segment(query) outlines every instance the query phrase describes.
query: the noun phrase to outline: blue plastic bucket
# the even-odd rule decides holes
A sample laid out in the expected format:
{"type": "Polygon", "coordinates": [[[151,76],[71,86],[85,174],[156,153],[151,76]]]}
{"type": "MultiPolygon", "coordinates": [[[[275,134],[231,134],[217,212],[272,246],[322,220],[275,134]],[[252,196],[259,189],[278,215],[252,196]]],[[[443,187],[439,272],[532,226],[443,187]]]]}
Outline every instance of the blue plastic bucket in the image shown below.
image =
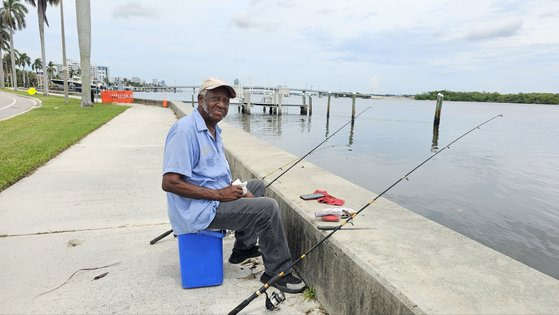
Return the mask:
{"type": "Polygon", "coordinates": [[[180,266],[182,287],[185,288],[191,288],[222,285],[223,281],[223,262],[222,241],[225,236],[224,231],[217,231],[203,230],[196,233],[183,234],[178,236],[180,266]]]}

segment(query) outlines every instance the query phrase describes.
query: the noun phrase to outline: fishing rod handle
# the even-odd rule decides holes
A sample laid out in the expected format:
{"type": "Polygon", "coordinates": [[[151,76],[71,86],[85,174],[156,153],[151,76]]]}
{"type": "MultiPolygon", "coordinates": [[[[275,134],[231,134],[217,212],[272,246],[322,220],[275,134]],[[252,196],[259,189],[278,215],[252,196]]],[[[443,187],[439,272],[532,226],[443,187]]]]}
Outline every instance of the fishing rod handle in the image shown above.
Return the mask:
{"type": "MultiPolygon", "coordinates": [[[[275,275],[266,283],[249,297],[228,313],[228,315],[232,315],[236,314],[246,307],[249,304],[255,299],[264,293],[270,286],[276,282],[285,275],[285,272],[279,272],[281,273],[275,275]]],[[[293,262],[287,270],[289,270],[294,264],[293,262]]]]}
{"type": "Polygon", "coordinates": [[[252,294],[252,295],[241,303],[228,313],[228,315],[236,315],[255,299],[255,298],[259,296],[255,293],[252,294]]]}
{"type": "Polygon", "coordinates": [[[152,245],[154,244],[160,240],[164,238],[173,232],[172,228],[171,230],[169,230],[157,237],[150,241],[150,245],[152,245]]]}

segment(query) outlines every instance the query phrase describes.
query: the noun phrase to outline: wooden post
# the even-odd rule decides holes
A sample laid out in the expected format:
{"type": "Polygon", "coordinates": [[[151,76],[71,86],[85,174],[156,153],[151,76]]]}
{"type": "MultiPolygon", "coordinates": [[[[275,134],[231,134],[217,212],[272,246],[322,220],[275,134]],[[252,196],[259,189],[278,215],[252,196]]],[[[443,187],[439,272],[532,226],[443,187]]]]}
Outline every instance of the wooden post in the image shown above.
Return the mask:
{"type": "Polygon", "coordinates": [[[272,102],[273,110],[273,114],[277,114],[278,100],[278,92],[275,90],[274,89],[272,96],[272,102]]]}
{"type": "Polygon", "coordinates": [[[245,95],[245,101],[246,103],[244,113],[249,114],[251,114],[251,94],[250,92],[246,92],[245,95]]]}
{"type": "Polygon", "coordinates": [[[438,125],[433,127],[433,132],[432,143],[431,152],[433,152],[433,153],[438,151],[438,145],[439,131],[439,127],[438,125]]]}
{"type": "Polygon", "coordinates": [[[303,90],[302,101],[302,106],[300,108],[300,114],[302,115],[306,115],[307,113],[306,98],[306,94],[303,90]]]}
{"type": "Polygon", "coordinates": [[[282,102],[283,96],[282,94],[278,92],[278,98],[277,98],[278,100],[277,115],[282,115],[282,102]]]}
{"type": "Polygon", "coordinates": [[[352,99],[352,114],[351,116],[352,122],[355,118],[355,113],[356,97],[356,92],[353,92],[352,99]]]}
{"type": "Polygon", "coordinates": [[[330,115],[330,111],[331,97],[331,93],[329,92],[328,91],[327,107],[327,117],[328,119],[330,115]]]}
{"type": "Polygon", "coordinates": [[[440,121],[440,117],[444,95],[440,93],[438,93],[437,98],[435,115],[434,120],[434,127],[437,128],[438,128],[440,121]]]}
{"type": "Polygon", "coordinates": [[[309,94],[309,108],[308,113],[310,117],[312,114],[312,96],[313,95],[309,94]]]}
{"type": "Polygon", "coordinates": [[[195,96],[194,98],[195,92],[195,88],[193,88],[193,91],[191,96],[192,102],[192,107],[196,107],[194,106],[194,102],[195,96]]]}

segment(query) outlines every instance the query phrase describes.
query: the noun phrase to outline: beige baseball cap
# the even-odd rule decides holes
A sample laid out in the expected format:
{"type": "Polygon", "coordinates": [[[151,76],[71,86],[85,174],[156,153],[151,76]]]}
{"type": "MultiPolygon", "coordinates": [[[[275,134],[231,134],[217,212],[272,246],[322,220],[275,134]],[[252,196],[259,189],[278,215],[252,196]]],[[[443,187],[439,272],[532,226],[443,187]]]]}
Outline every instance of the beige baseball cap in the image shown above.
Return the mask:
{"type": "Polygon", "coordinates": [[[205,80],[201,83],[200,90],[199,94],[200,93],[205,90],[212,90],[221,87],[226,87],[229,92],[231,98],[235,98],[236,97],[236,93],[234,89],[224,81],[220,79],[214,78],[209,78],[205,80]]]}

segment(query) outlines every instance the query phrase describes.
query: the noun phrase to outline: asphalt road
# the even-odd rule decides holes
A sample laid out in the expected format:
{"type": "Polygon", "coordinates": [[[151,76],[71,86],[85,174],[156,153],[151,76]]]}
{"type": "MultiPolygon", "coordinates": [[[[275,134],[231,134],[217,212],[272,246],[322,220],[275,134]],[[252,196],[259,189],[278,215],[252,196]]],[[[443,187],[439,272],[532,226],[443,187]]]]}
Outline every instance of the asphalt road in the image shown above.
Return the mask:
{"type": "Polygon", "coordinates": [[[8,119],[23,113],[39,105],[37,101],[29,98],[21,97],[17,95],[9,93],[0,92],[0,120],[8,119]]]}

